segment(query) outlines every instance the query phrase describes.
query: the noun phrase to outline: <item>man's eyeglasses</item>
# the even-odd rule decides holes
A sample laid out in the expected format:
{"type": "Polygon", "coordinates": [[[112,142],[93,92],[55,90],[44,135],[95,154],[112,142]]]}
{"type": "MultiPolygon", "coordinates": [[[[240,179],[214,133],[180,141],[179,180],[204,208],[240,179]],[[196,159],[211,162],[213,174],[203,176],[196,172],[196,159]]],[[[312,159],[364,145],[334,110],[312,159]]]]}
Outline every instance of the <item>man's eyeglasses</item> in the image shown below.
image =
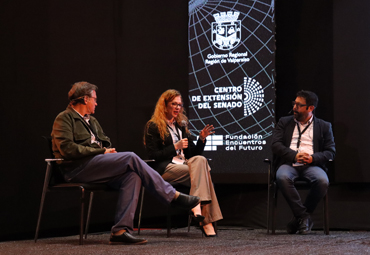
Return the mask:
{"type": "Polygon", "coordinates": [[[296,106],[298,108],[305,106],[309,106],[306,104],[301,104],[294,101],[292,101],[292,105],[293,107],[296,106]]]}
{"type": "Polygon", "coordinates": [[[97,103],[97,98],[95,97],[87,96],[90,98],[94,99],[95,103],[97,103]]]}
{"type": "Polygon", "coordinates": [[[174,108],[178,107],[182,108],[183,106],[183,104],[180,104],[173,102],[171,104],[174,108]]]}

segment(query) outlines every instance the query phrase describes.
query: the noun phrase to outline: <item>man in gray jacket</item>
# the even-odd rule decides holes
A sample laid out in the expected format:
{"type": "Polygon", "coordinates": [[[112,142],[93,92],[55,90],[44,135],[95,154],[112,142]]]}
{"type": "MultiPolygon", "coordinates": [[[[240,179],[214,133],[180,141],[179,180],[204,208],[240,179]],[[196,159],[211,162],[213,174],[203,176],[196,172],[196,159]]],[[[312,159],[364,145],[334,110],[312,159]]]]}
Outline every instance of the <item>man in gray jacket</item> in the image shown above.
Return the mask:
{"type": "Polygon", "coordinates": [[[140,191],[142,185],[163,203],[170,204],[189,210],[197,205],[200,201],[199,197],[189,196],[178,192],[155,171],[151,168],[135,154],[131,152],[117,152],[111,145],[110,139],[105,135],[99,123],[93,116],[97,102],[96,86],[87,82],[76,82],[72,87],[68,94],[70,102],[66,110],[60,113],[54,121],[52,133],[52,146],[55,157],[64,159],[59,166],[66,181],[71,182],[98,183],[105,183],[112,188],[119,190],[119,196],[115,218],[115,223],[111,230],[110,244],[145,244],[147,240],[135,237],[130,234],[133,230],[133,220],[140,191]]]}

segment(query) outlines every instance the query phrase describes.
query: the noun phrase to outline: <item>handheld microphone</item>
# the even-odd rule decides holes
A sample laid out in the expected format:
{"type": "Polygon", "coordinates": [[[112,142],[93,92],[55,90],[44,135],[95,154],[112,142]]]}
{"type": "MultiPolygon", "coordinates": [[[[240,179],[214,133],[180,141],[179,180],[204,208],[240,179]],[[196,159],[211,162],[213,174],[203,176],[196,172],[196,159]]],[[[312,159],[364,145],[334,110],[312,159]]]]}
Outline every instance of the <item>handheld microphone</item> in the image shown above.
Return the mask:
{"type": "Polygon", "coordinates": [[[187,127],[187,122],[184,120],[181,121],[181,126],[183,127],[187,127]]]}

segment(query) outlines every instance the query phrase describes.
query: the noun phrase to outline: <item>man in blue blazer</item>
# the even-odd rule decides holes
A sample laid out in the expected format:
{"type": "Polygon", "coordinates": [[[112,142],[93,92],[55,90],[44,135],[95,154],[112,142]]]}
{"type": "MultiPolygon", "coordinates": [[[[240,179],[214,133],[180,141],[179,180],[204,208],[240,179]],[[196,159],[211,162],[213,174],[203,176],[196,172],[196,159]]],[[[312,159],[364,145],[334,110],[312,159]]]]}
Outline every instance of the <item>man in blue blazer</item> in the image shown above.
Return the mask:
{"type": "Polygon", "coordinates": [[[334,159],[335,155],[335,144],[332,129],[330,123],[315,117],[313,113],[317,106],[318,102],[318,98],[316,94],[312,92],[302,90],[297,93],[295,101],[292,102],[294,116],[282,117],[277,124],[273,134],[272,149],[274,156],[274,166],[277,170],[276,177],[278,186],[289,205],[292,211],[294,216],[287,226],[287,232],[290,234],[305,234],[310,233],[313,223],[310,217],[319,202],[326,194],[329,184],[328,177],[326,173],[327,169],[325,165],[328,161],[334,159]],[[311,183],[311,188],[305,202],[303,203],[293,183],[297,178],[304,179],[311,183]]]}

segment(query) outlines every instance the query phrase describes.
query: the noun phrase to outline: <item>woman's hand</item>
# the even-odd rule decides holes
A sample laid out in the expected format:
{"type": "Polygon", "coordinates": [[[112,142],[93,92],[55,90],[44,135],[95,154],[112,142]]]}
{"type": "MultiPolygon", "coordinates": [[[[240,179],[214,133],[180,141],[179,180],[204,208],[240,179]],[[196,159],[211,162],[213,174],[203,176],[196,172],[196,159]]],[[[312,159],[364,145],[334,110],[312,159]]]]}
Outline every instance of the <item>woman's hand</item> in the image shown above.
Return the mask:
{"type": "Polygon", "coordinates": [[[214,129],[213,125],[211,125],[207,124],[202,130],[199,134],[199,137],[203,142],[207,136],[216,133],[213,131],[214,129]]]}
{"type": "Polygon", "coordinates": [[[186,138],[182,139],[176,143],[174,144],[175,150],[181,149],[185,149],[188,148],[188,140],[189,139],[186,138]]]}

